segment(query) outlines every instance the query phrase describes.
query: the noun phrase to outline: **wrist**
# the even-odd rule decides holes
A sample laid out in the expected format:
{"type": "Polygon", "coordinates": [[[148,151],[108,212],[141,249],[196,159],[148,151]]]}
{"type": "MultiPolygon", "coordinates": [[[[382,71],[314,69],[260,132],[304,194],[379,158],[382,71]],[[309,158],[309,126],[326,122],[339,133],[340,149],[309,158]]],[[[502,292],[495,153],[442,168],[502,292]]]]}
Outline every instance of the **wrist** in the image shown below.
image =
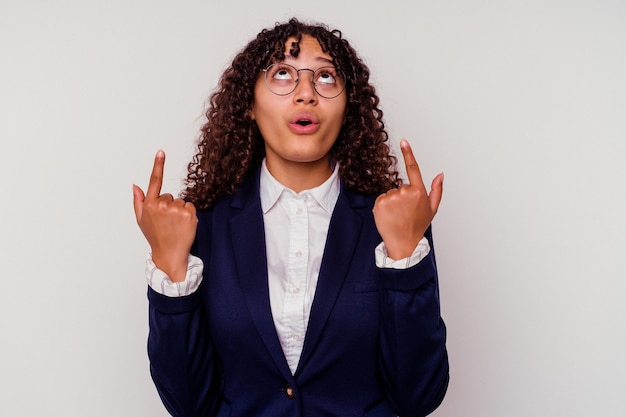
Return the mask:
{"type": "Polygon", "coordinates": [[[169,256],[165,257],[158,254],[152,253],[152,259],[156,267],[162,271],[174,282],[182,282],[186,280],[188,254],[182,257],[179,256],[175,257],[169,256]]]}
{"type": "Polygon", "coordinates": [[[387,254],[388,257],[394,260],[398,260],[407,258],[411,256],[415,250],[415,249],[421,240],[423,238],[419,237],[417,240],[409,242],[390,242],[392,243],[384,242],[384,243],[387,254]]]}

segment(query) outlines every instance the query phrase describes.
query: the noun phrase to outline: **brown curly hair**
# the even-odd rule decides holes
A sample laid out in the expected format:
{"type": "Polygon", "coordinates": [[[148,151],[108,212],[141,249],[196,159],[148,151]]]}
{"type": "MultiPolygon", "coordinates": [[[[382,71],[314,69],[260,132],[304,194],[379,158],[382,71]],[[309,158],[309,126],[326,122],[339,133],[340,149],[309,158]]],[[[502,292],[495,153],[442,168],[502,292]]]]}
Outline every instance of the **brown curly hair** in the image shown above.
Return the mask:
{"type": "Polygon", "coordinates": [[[375,89],[369,82],[369,70],[339,30],[330,30],[323,24],[312,25],[303,23],[294,18],[285,23],[277,23],[272,29],[265,29],[236,55],[230,67],[225,70],[220,80],[218,88],[209,98],[209,107],[206,113],[207,121],[201,129],[197,152],[188,166],[188,172],[182,197],[192,202],[200,209],[209,208],[220,197],[234,192],[247,176],[257,168],[265,155],[264,142],[256,123],[249,115],[254,99],[254,87],[261,71],[273,62],[282,61],[285,57],[285,44],[288,38],[296,37],[289,52],[295,58],[299,52],[299,42],[304,34],[316,38],[323,51],[329,53],[336,67],[346,75],[347,106],[345,122],[330,152],[331,160],[339,162],[339,174],[345,186],[360,193],[379,194],[400,186],[402,182],[396,169],[397,158],[390,154],[387,134],[375,89]]]}

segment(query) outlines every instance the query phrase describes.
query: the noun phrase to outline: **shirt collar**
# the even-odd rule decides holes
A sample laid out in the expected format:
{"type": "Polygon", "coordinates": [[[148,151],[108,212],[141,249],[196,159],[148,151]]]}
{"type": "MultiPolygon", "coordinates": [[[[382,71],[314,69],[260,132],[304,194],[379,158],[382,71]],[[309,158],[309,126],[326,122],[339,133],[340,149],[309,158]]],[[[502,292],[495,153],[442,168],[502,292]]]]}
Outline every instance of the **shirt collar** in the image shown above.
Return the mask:
{"type": "Polygon", "coordinates": [[[297,193],[282,184],[272,176],[266,166],[266,162],[264,158],[262,165],[260,176],[260,195],[262,211],[265,214],[274,206],[284,191],[289,189],[294,195],[310,194],[317,203],[326,211],[330,214],[332,213],[340,192],[340,181],[338,173],[338,164],[335,165],[331,175],[324,183],[314,188],[297,193]]]}

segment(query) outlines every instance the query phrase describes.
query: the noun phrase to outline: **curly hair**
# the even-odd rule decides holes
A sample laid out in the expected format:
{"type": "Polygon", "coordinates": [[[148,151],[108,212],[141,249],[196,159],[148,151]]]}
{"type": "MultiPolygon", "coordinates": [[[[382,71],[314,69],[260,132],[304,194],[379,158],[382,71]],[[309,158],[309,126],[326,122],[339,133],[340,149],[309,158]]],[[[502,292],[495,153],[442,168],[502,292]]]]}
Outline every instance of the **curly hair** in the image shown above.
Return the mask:
{"type": "Polygon", "coordinates": [[[299,43],[303,35],[311,36],[318,41],[323,51],[329,54],[338,70],[342,71],[346,77],[347,104],[345,121],[330,152],[331,160],[339,162],[339,174],[345,186],[352,190],[366,194],[378,194],[400,186],[402,181],[397,170],[397,158],[391,155],[378,97],[374,88],[369,82],[369,69],[339,30],[330,30],[324,24],[312,25],[303,23],[294,18],[285,23],[278,23],[272,28],[263,30],[235,56],[231,65],[222,74],[217,90],[211,95],[206,113],[207,121],[202,127],[197,146],[197,152],[188,165],[188,172],[182,197],[192,202],[200,209],[209,208],[220,196],[233,193],[250,173],[258,167],[265,155],[264,142],[256,123],[250,116],[250,110],[254,101],[254,87],[262,69],[272,63],[284,60],[286,43],[289,38],[296,38],[288,52],[296,58],[299,52],[299,43]]]}

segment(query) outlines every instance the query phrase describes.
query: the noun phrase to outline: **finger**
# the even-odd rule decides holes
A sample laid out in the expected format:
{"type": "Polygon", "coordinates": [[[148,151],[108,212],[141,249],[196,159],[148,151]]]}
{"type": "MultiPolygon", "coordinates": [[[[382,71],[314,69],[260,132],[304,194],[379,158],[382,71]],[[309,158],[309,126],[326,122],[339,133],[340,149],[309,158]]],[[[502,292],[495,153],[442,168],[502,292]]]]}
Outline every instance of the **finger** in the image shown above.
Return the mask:
{"type": "Polygon", "coordinates": [[[420,170],[409,143],[406,139],[401,139],[400,145],[404,160],[409,183],[415,185],[423,185],[423,182],[420,170]]]}
{"type": "Polygon", "coordinates": [[[154,199],[158,198],[161,190],[163,178],[164,166],[165,158],[165,154],[163,150],[158,150],[155,156],[153,168],[150,178],[149,186],[146,192],[146,198],[150,199],[154,199]]]}
{"type": "Polygon", "coordinates": [[[196,211],[195,205],[194,204],[190,202],[186,202],[184,206],[195,218],[197,216],[196,211]]]}
{"type": "Polygon", "coordinates": [[[133,183],[133,202],[134,210],[137,222],[138,224],[140,221],[142,216],[143,204],[145,197],[143,190],[139,187],[133,183]]]}
{"type": "Polygon", "coordinates": [[[164,193],[158,197],[158,199],[160,202],[171,203],[169,202],[174,202],[175,200],[172,194],[170,193],[164,193]]]}
{"type": "Polygon", "coordinates": [[[174,204],[178,206],[182,209],[186,211],[192,217],[196,217],[196,210],[194,205],[190,202],[180,198],[177,199],[173,201],[173,205],[174,204]]]}
{"type": "Polygon", "coordinates": [[[437,212],[442,198],[443,186],[444,175],[445,174],[441,173],[436,176],[433,180],[431,187],[431,191],[429,195],[430,204],[432,212],[435,213],[437,212]]]}

